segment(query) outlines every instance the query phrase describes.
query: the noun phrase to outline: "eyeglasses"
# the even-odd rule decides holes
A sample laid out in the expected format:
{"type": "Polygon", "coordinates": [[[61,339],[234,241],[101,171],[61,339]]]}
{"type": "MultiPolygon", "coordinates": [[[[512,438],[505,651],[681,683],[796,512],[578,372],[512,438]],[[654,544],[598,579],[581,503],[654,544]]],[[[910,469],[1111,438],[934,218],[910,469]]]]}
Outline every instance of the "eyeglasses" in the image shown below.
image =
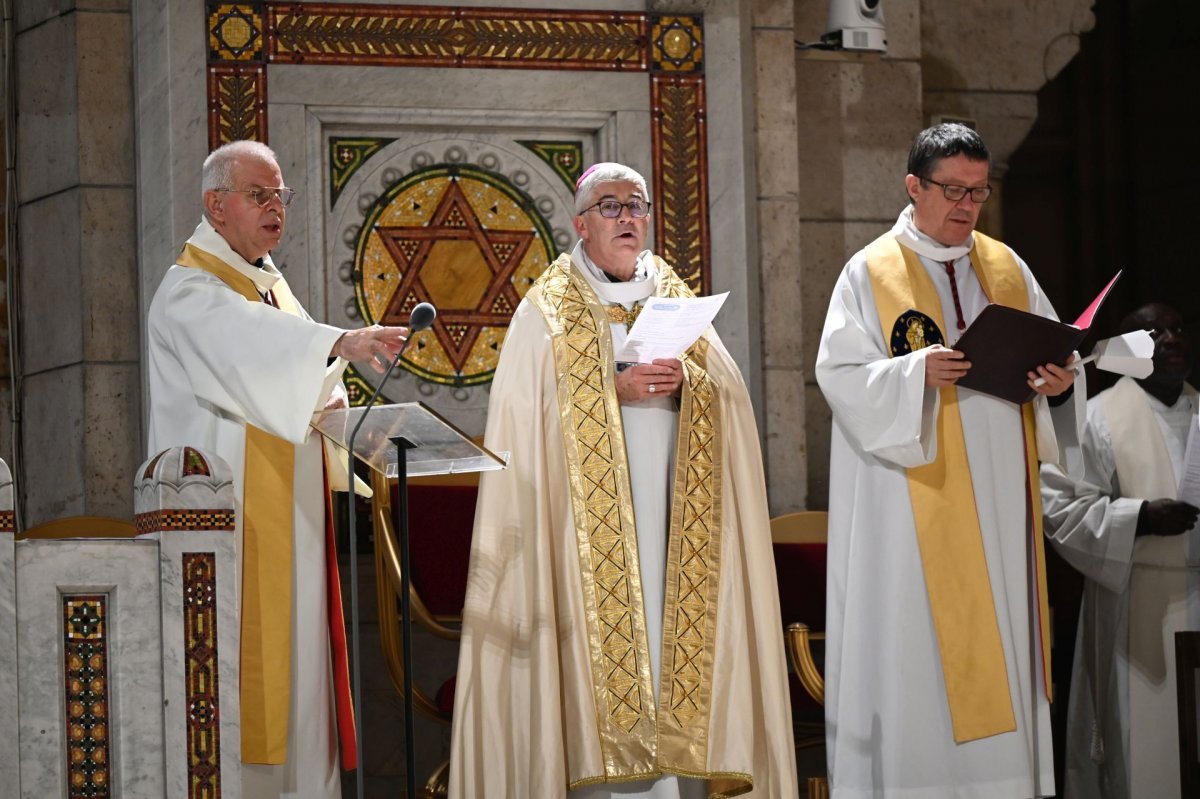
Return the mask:
{"type": "Polygon", "coordinates": [[[651,206],[649,202],[635,198],[626,203],[615,200],[602,200],[583,210],[580,215],[597,208],[602,217],[612,219],[619,218],[624,208],[628,208],[631,218],[643,218],[648,215],[651,206]]]}
{"type": "Polygon", "coordinates": [[[992,191],[992,186],[970,188],[953,184],[946,184],[927,178],[921,178],[922,181],[941,187],[945,198],[953,202],[958,202],[969,193],[972,201],[976,204],[981,204],[987,201],[992,191]]]}
{"type": "Polygon", "coordinates": [[[290,205],[296,194],[295,190],[285,187],[260,187],[262,188],[242,189],[218,188],[217,191],[229,193],[243,193],[248,194],[255,204],[261,207],[266,207],[273,198],[278,198],[282,206],[286,207],[290,205]]]}

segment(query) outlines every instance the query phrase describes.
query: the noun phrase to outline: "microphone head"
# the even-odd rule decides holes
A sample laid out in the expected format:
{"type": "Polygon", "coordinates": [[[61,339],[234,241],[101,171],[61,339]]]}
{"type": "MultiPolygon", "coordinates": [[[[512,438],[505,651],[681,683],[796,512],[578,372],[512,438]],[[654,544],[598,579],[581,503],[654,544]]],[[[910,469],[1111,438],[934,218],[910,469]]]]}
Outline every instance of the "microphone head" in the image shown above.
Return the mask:
{"type": "Polygon", "coordinates": [[[428,328],[433,324],[437,313],[435,308],[431,303],[425,302],[421,302],[415,306],[410,314],[409,327],[410,331],[410,335],[428,328]]]}

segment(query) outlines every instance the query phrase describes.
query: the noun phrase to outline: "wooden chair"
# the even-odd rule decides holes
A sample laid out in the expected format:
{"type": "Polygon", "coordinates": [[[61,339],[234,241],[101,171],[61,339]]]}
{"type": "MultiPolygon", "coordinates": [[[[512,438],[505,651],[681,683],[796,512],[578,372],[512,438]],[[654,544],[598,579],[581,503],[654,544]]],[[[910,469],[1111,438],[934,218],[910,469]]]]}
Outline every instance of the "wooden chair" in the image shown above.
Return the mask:
{"type": "MultiPolygon", "coordinates": [[[[460,639],[461,611],[464,602],[478,474],[459,474],[409,479],[410,560],[413,568],[410,577],[410,605],[413,623],[438,638],[456,642],[460,639]]],[[[399,595],[401,584],[401,561],[397,537],[392,522],[392,507],[398,500],[398,486],[375,472],[371,482],[374,493],[372,512],[375,532],[375,558],[381,646],[396,693],[403,695],[404,674],[399,595]]],[[[414,684],[414,710],[432,719],[450,723],[453,711],[455,679],[452,674],[433,694],[414,684]]],[[[448,760],[436,769],[425,784],[423,795],[429,799],[447,796],[448,760]]]]}
{"type": "MultiPolygon", "coordinates": [[[[771,531],[780,595],[782,617],[786,625],[785,638],[793,670],[803,691],[793,690],[792,700],[797,749],[825,747],[824,707],[824,679],[817,662],[823,659],[825,632],[813,630],[811,624],[823,629],[825,617],[826,563],[828,513],[821,511],[801,511],[771,519],[771,531]]],[[[808,796],[812,799],[828,799],[828,786],[825,777],[809,777],[808,796]]]]}

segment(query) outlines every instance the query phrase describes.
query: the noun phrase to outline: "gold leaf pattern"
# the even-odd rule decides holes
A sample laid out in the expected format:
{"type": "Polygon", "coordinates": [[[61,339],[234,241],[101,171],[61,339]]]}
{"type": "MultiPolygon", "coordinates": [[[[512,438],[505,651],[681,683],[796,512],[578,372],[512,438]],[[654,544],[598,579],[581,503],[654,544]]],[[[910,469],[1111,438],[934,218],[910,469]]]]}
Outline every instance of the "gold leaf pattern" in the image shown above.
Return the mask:
{"type": "Polygon", "coordinates": [[[451,14],[440,8],[406,8],[398,6],[347,9],[327,4],[306,4],[302,6],[268,6],[268,58],[278,63],[313,63],[468,66],[536,66],[560,69],[594,69],[600,66],[621,70],[645,70],[647,64],[646,17],[639,14],[583,13],[480,9],[460,9],[451,14]]]}

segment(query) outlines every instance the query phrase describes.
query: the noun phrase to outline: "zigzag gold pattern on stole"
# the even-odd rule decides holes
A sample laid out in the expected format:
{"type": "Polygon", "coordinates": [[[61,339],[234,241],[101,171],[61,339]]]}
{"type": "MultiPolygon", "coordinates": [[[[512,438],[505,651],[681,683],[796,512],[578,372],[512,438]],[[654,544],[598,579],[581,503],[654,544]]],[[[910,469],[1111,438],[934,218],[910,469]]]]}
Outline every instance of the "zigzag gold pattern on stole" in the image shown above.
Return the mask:
{"type": "Polygon", "coordinates": [[[655,711],[628,467],[619,405],[612,384],[614,373],[612,341],[601,305],[587,282],[572,270],[569,254],[563,254],[550,266],[527,295],[540,309],[551,331],[558,383],[558,401],[577,533],[600,742],[608,781],[658,774],[655,711]]]}
{"type": "MultiPolygon", "coordinates": [[[[720,559],[721,500],[720,413],[718,395],[706,369],[709,342],[703,337],[682,357],[686,377],[681,398],[667,563],[659,718],[660,761],[664,769],[706,773],[708,732],[717,618],[720,559]]],[[[661,296],[692,296],[692,292],[663,262],[659,262],[661,296]]]]}

